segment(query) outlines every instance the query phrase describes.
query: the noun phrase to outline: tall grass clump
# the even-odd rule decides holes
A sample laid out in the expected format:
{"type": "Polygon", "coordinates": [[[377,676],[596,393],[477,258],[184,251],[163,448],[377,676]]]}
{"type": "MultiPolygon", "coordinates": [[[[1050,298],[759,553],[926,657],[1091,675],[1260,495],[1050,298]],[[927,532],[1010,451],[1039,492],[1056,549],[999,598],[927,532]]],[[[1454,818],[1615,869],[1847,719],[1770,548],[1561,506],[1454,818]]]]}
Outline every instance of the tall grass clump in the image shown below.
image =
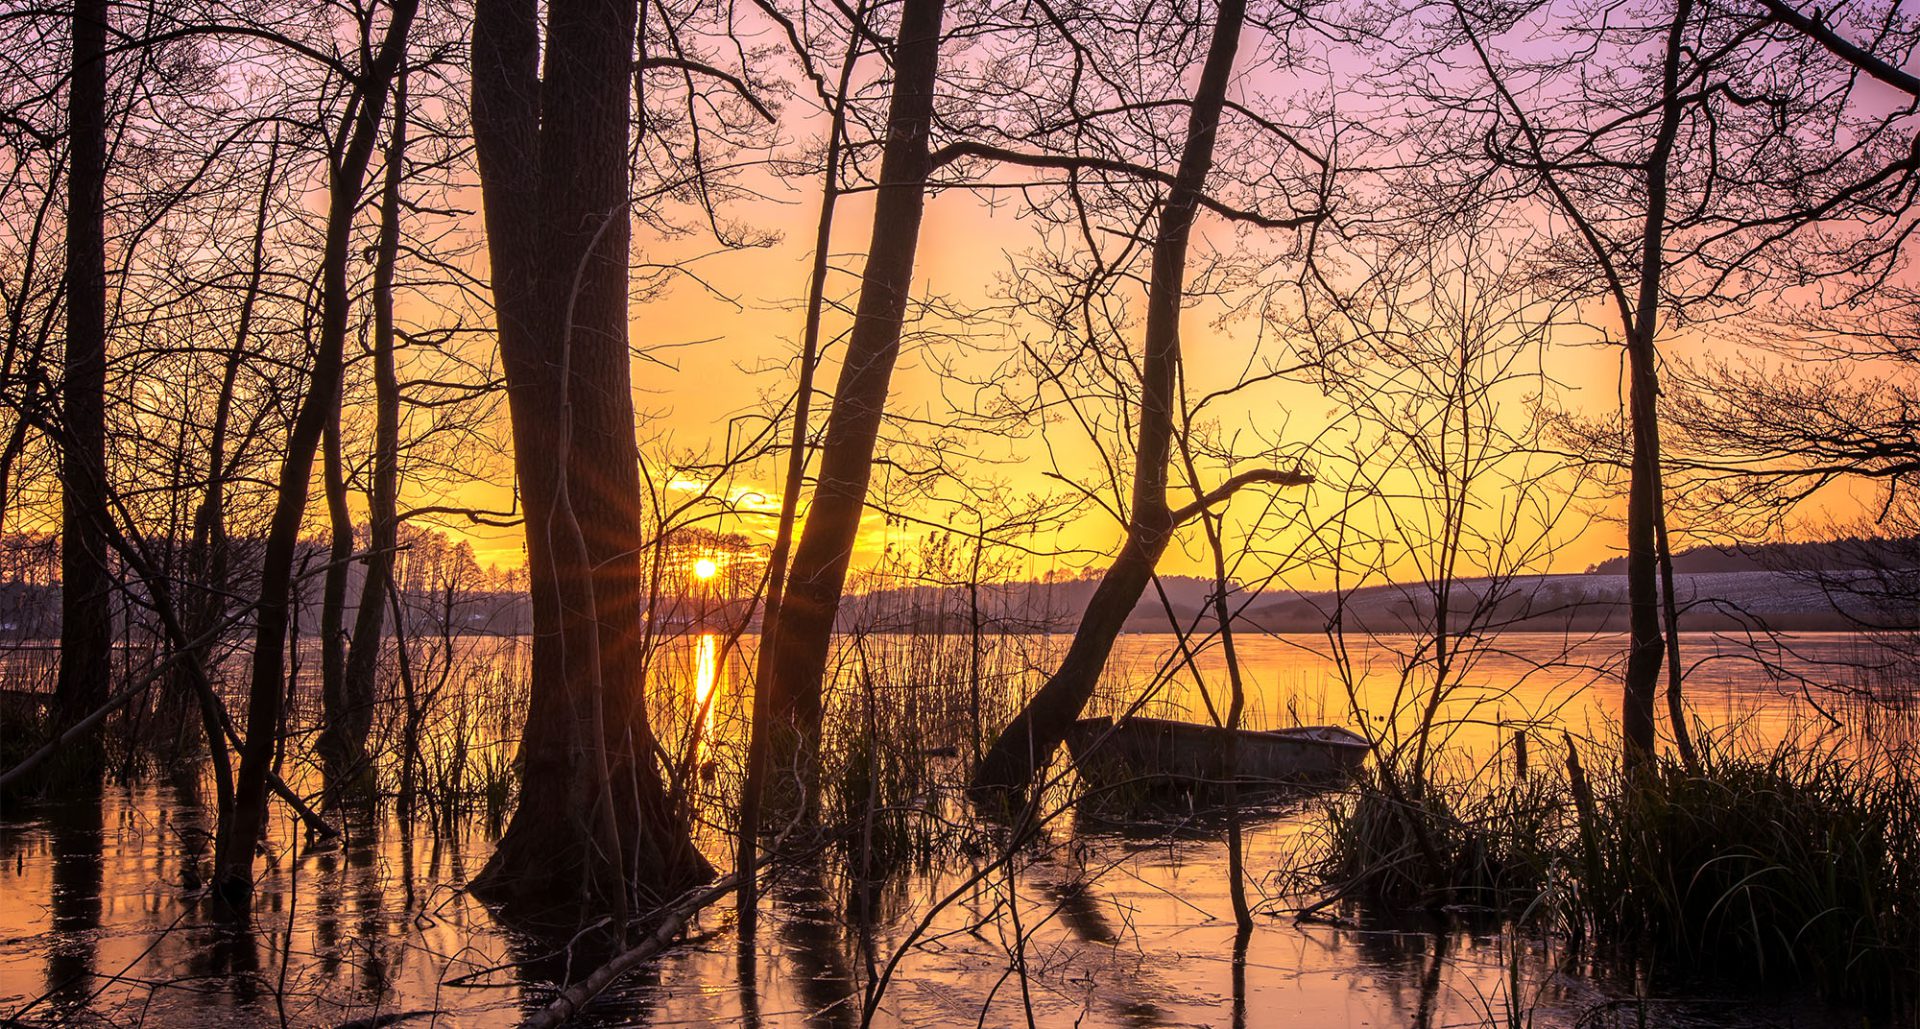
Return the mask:
{"type": "Polygon", "coordinates": [[[1325,806],[1324,846],[1315,872],[1345,895],[1392,908],[1475,907],[1502,910],[1522,908],[1547,891],[1564,863],[1559,843],[1567,836],[1568,796],[1564,780],[1537,773],[1489,790],[1474,776],[1428,775],[1417,781],[1400,769],[1371,767],[1362,774],[1351,793],[1325,806]]]}
{"type": "Polygon", "coordinates": [[[960,621],[918,609],[886,612],[869,601],[862,615],[876,630],[842,633],[834,665],[819,756],[818,828],[831,838],[849,876],[866,891],[900,880],[901,873],[931,871],[940,861],[978,852],[988,828],[975,824],[963,796],[969,760],[999,721],[1012,715],[1021,700],[1019,684],[1036,661],[1030,649],[1045,642],[1013,633],[947,631],[960,621]]]}
{"type": "MultiPolygon", "coordinates": [[[[1592,942],[1596,954],[1679,978],[1694,974],[1807,986],[1833,1000],[1910,1013],[1920,998],[1920,789],[1912,753],[1808,735],[1761,750],[1740,747],[1730,735],[1701,734],[1697,770],[1668,755],[1630,771],[1611,764],[1587,770],[1570,742],[1560,766],[1527,776],[1482,774],[1416,782],[1376,768],[1362,777],[1351,794],[1326,806],[1319,876],[1336,894],[1398,909],[1471,906],[1549,914],[1566,932],[1592,942]]],[[[1618,753],[1619,747],[1596,744],[1589,753],[1618,753]]]]}
{"type": "Polygon", "coordinates": [[[1885,753],[1861,756],[1834,744],[1784,742],[1766,753],[1742,754],[1724,739],[1703,739],[1697,774],[1668,757],[1638,776],[1614,772],[1596,793],[1594,812],[1579,821],[1581,839],[1568,858],[1578,867],[1581,913],[1597,937],[1684,968],[1802,982],[1835,999],[1887,1007],[1911,1005],[1920,994],[1920,795],[1911,762],[1885,753]]]}
{"type": "Polygon", "coordinates": [[[965,657],[952,634],[914,631],[857,638],[832,701],[834,714],[822,750],[826,821],[834,827],[855,878],[877,878],[927,861],[952,844],[949,821],[941,816],[942,794],[952,789],[957,754],[968,723],[965,657]]]}
{"type": "Polygon", "coordinates": [[[831,799],[827,815],[839,830],[836,834],[849,861],[849,868],[862,878],[883,876],[915,860],[929,856],[935,848],[934,797],[912,755],[883,733],[869,727],[843,736],[839,767],[826,780],[831,799]]]}

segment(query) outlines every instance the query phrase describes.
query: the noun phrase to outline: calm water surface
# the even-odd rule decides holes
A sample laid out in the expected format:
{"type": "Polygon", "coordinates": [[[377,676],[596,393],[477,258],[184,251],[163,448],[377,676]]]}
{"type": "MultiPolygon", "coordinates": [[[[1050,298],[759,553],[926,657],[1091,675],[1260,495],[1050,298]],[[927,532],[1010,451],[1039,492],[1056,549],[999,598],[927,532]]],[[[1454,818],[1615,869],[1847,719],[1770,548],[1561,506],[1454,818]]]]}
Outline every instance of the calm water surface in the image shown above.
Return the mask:
{"type": "MultiPolygon", "coordinates": [[[[1026,1025],[1069,1026],[1502,1025],[1516,1012],[1532,1026],[1639,1025],[1633,985],[1571,961],[1549,938],[1495,927],[1382,922],[1363,914],[1336,924],[1295,924],[1302,886],[1292,874],[1313,846],[1313,809],[1324,797],[1265,813],[1248,832],[1246,861],[1262,911],[1244,950],[1237,953],[1218,825],[1116,826],[1062,811],[1009,876],[967,883],[986,855],[958,850],[859,899],[830,859],[788,867],[771,890],[757,945],[743,957],[726,903],[701,914],[680,946],[595,1007],[598,1024],[858,1026],[876,970],[898,961],[873,1021],[882,1025],[1026,1025]]],[[[209,917],[192,902],[211,827],[210,800],[191,787],[146,783],[105,789],[98,802],[18,807],[0,823],[0,1012],[28,1024],[329,1026],[406,1014],[404,1025],[512,1025],[566,973],[567,956],[505,930],[459,887],[484,862],[492,842],[479,816],[443,828],[353,825],[344,845],[309,849],[280,807],[261,875],[254,929],[239,933],[209,917]]],[[[1888,673],[1853,668],[1874,651],[1846,635],[1778,639],[1759,652],[1740,641],[1688,638],[1690,699],[1699,718],[1761,740],[1819,731],[1828,713],[1856,722],[1868,707],[1817,685],[1883,692],[1888,673]]],[[[1520,725],[1602,736],[1617,714],[1618,638],[1510,637],[1472,666],[1442,714],[1460,754],[1491,753],[1520,725]]],[[[1242,639],[1253,725],[1327,722],[1392,730],[1398,691],[1423,684],[1402,675],[1404,644],[1385,639],[1337,660],[1320,637],[1242,639]]],[[[1151,712],[1204,718],[1208,700],[1223,700],[1224,666],[1217,650],[1183,658],[1167,636],[1124,638],[1098,707],[1119,711],[1148,693],[1151,712]]],[[[1662,981],[1644,1010],[1648,1025],[1842,1026],[1860,1018],[1807,1000],[1662,981]]],[[[723,769],[737,761],[740,660],[710,638],[688,640],[668,655],[671,673],[685,676],[685,710],[713,692],[707,759],[723,769]]],[[[1006,645],[991,667],[1010,676],[1046,666],[1063,641],[1038,636],[1006,645]]],[[[444,716],[470,749],[505,751],[497,714],[478,709],[444,716]]],[[[1911,708],[1870,706],[1890,726],[1912,723],[1911,708]]]]}

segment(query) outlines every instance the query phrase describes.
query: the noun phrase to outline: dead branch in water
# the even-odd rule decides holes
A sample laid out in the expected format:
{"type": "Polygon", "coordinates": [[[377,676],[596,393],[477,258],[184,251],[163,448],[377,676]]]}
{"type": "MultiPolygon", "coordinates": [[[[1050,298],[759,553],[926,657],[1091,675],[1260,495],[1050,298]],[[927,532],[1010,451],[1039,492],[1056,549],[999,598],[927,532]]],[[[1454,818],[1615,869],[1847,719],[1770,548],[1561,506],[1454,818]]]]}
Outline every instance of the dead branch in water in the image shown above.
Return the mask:
{"type": "Polygon", "coordinates": [[[702,890],[690,894],[664,910],[660,921],[653,931],[636,945],[616,955],[585,978],[561,990],[553,1000],[522,1023],[522,1029],[548,1029],[567,1023],[591,1001],[629,971],[658,955],[671,944],[691,917],[711,904],[737,890],[740,875],[729,876],[702,890]]]}

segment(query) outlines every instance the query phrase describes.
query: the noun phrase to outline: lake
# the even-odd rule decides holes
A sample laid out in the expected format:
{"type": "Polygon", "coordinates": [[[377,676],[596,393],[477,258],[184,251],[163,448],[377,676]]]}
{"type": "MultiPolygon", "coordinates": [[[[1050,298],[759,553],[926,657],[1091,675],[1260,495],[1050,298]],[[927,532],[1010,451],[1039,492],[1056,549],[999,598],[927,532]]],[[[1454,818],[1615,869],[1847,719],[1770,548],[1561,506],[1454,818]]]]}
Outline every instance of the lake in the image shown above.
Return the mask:
{"type": "MultiPolygon", "coordinates": [[[[1063,806],[1008,874],[980,875],[997,829],[970,822],[935,853],[908,863],[874,890],[856,889],[834,859],[794,862],[769,889],[757,945],[742,955],[726,902],[697,916],[684,943],[595,1005],[593,1025],[859,1025],[875,975],[897,960],[872,1021],[883,1026],[1043,1024],[1048,1026],[1479,1025],[1524,1015],[1532,1026],[1616,1025],[1860,1025],[1859,1016],[1805,998],[1665,979],[1642,1009],[1634,986],[1540,932],[1466,920],[1393,920],[1351,910],[1325,923],[1297,923],[1290,912],[1315,895],[1296,873],[1315,848],[1316,813],[1336,795],[1300,798],[1250,820],[1245,848],[1258,926],[1237,954],[1219,825],[1200,818],[1112,824],[1063,806]]],[[[308,849],[284,808],[276,808],[250,932],[211,920],[191,900],[212,826],[207,791],[151,774],[103,791],[97,803],[15,806],[0,824],[0,1011],[29,1023],[332,1026],[411,1013],[403,1025],[513,1025],[565,972],[569,955],[505,929],[459,887],[485,861],[492,839],[479,811],[442,825],[354,824],[344,845],[308,849]]],[[[1691,634],[1683,640],[1690,708],[1704,725],[1736,728],[1747,745],[1820,733],[1914,737],[1915,712],[1895,655],[1864,638],[1835,633],[1744,640],[1691,634]]],[[[1619,637],[1507,634],[1471,653],[1438,709],[1462,775],[1502,765],[1513,731],[1607,747],[1618,711],[1619,637]]],[[[1064,637],[993,637],[978,655],[964,636],[844,642],[838,660],[855,689],[838,702],[849,717],[871,699],[888,717],[954,730],[955,739],[926,739],[964,754],[973,711],[991,723],[1064,649],[1064,637]],[[978,668],[982,689],[956,688],[953,676],[978,668]]],[[[1237,638],[1252,726],[1339,723],[1387,736],[1404,730],[1432,678],[1406,637],[1355,640],[1341,653],[1322,636],[1237,638]]],[[[739,763],[743,670],[753,651],[700,635],[663,649],[653,699],[664,743],[697,746],[712,772],[702,844],[726,864],[729,770],[739,763]],[[714,700],[695,741],[696,701],[714,700]]],[[[1202,719],[1224,699],[1226,662],[1218,645],[1187,655],[1171,636],[1123,636],[1095,707],[1202,719]]],[[[436,717],[431,761],[498,762],[510,754],[517,704],[447,703],[436,717]]],[[[525,657],[518,641],[473,637],[446,657],[443,694],[506,689],[525,657]]],[[[937,757],[931,809],[965,822],[965,805],[950,792],[962,759],[937,757]]],[[[308,779],[297,737],[287,747],[289,775],[308,779]]]]}

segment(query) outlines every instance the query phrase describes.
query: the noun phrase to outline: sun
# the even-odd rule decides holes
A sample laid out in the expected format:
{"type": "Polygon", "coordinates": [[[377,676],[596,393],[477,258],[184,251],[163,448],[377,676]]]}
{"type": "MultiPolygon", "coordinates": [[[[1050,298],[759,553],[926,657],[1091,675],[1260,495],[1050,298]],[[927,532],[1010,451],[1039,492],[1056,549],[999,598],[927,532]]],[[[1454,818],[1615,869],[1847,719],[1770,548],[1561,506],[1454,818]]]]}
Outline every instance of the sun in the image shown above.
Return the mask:
{"type": "Polygon", "coordinates": [[[700,580],[708,580],[714,577],[718,571],[718,564],[710,558],[700,558],[693,564],[693,575],[700,580]]]}

